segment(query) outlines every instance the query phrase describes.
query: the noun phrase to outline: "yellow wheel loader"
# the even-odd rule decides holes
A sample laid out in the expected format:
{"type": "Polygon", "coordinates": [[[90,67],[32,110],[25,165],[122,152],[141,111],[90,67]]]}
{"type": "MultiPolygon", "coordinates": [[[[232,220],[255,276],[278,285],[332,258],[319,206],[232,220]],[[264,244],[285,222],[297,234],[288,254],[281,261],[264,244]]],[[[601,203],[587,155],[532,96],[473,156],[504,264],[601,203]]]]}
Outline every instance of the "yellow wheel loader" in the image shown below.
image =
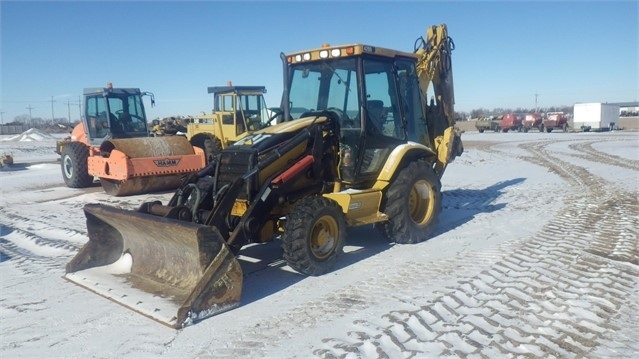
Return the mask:
{"type": "Polygon", "coordinates": [[[234,86],[229,82],[227,86],[208,87],[208,93],[214,94],[214,107],[212,113],[196,116],[186,125],[186,134],[192,145],[203,149],[208,162],[213,160],[220,150],[224,149],[249,133],[258,130],[271,124],[269,114],[263,95],[266,91],[265,86],[234,86]]]}
{"type": "Polygon", "coordinates": [[[444,25],[429,27],[426,39],[420,38],[413,53],[359,44],[323,47],[282,56],[284,71],[284,86],[279,123],[251,133],[221,151],[207,167],[189,177],[166,205],[158,201],[144,203],[135,211],[98,204],[85,205],[89,241],[67,265],[65,278],[169,326],[180,328],[239,305],[242,286],[242,266],[236,258],[245,244],[281,241],[283,256],[290,267],[305,275],[320,275],[331,271],[342,254],[348,226],[374,225],[395,243],[416,243],[426,240],[434,227],[441,208],[441,179],[447,164],[463,151],[459,132],[454,129],[451,51],[453,46],[444,25]],[[432,87],[433,99],[428,99],[426,91],[432,87]]]}
{"type": "Polygon", "coordinates": [[[149,137],[146,115],[142,98],[148,95],[154,105],[154,96],[148,92],[142,92],[136,88],[115,88],[109,83],[106,88],[92,88],[84,89],[84,118],[72,131],[70,139],[57,142],[55,151],[61,155],[61,167],[63,179],[69,188],[83,188],[91,186],[95,177],[99,178],[100,183],[107,194],[120,196],[174,189],[179,186],[184,176],[202,169],[205,165],[204,152],[198,148],[194,148],[184,136],[164,137],[149,137]]]}

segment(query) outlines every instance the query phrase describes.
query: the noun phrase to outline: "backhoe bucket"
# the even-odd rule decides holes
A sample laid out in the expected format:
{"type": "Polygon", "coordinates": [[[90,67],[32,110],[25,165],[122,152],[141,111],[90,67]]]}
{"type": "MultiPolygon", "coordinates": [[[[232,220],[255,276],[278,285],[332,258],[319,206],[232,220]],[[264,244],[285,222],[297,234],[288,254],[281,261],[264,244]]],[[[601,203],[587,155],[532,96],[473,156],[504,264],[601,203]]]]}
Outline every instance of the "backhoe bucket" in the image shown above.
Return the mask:
{"type": "Polygon", "coordinates": [[[67,264],[64,278],[81,286],[173,328],[181,328],[202,319],[233,308],[239,304],[242,288],[242,271],[240,265],[215,227],[174,220],[134,211],[125,210],[98,204],[88,204],[84,206],[89,240],[74,258],[67,264]]]}

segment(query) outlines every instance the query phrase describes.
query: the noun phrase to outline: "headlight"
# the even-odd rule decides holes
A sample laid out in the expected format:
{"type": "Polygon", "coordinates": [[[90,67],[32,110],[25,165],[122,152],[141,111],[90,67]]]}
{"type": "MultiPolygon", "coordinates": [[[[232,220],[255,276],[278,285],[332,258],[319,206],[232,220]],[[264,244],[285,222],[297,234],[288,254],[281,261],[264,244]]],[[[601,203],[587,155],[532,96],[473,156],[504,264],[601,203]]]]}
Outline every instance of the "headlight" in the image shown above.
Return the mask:
{"type": "Polygon", "coordinates": [[[311,57],[310,53],[304,53],[303,56],[303,60],[306,61],[310,60],[311,58],[311,57]]]}
{"type": "Polygon", "coordinates": [[[323,59],[327,58],[328,56],[328,50],[321,50],[319,53],[319,57],[323,59]]]}
{"type": "Polygon", "coordinates": [[[332,49],[331,52],[331,56],[334,57],[339,57],[341,54],[341,52],[339,48],[335,48],[337,49],[332,49]]]}

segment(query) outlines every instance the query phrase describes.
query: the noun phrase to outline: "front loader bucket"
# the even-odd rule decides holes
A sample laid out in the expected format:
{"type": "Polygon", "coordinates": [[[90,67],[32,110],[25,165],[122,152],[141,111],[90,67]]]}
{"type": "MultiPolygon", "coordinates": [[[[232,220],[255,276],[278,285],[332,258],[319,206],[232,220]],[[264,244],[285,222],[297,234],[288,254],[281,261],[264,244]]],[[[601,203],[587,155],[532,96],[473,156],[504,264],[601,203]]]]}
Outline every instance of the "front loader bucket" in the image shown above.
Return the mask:
{"type": "Polygon", "coordinates": [[[216,228],[98,204],[88,204],[84,206],[89,240],[74,258],[67,264],[64,278],[81,286],[173,328],[180,328],[199,320],[233,308],[239,304],[242,288],[242,269],[216,228]]]}

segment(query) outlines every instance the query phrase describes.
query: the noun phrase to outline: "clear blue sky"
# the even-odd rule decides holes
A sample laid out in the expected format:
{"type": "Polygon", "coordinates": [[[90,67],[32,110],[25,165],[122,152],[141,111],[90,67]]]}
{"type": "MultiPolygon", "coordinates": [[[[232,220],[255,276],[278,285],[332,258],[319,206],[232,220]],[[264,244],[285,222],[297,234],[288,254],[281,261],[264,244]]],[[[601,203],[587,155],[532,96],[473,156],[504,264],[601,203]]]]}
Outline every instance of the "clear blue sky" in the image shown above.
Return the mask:
{"type": "Polygon", "coordinates": [[[137,87],[156,94],[156,107],[147,106],[149,118],[195,114],[212,109],[212,96],[207,93],[207,86],[225,85],[230,79],[236,85],[266,85],[268,90],[268,106],[278,106],[282,88],[280,53],[319,47],[322,43],[339,44],[358,42],[412,52],[414,42],[429,25],[446,23],[456,46],[452,56],[456,95],[456,111],[468,111],[478,108],[535,107],[535,93],[539,107],[571,105],[577,102],[622,102],[639,100],[638,2],[528,1],[524,2],[450,1],[330,1],[246,2],[188,1],[30,2],[2,0],[0,4],[1,61],[0,108],[5,123],[28,113],[27,107],[32,106],[32,117],[51,118],[51,98],[55,117],[67,117],[69,102],[73,121],[79,118],[78,99],[84,87],[101,87],[111,81],[115,87],[137,87]]]}

